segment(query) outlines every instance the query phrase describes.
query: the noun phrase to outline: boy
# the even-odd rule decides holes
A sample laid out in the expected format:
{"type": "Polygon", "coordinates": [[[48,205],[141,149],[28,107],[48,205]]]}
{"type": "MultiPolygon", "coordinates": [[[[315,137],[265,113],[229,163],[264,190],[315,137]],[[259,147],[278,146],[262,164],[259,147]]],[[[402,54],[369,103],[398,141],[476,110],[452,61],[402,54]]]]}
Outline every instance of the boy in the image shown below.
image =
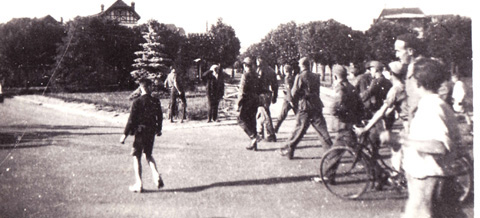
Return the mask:
{"type": "Polygon", "coordinates": [[[410,129],[406,141],[403,145],[404,156],[403,165],[407,177],[409,198],[406,204],[404,217],[456,217],[461,210],[457,210],[456,206],[458,206],[453,186],[454,178],[454,172],[449,168],[455,160],[457,149],[461,142],[461,137],[458,131],[457,121],[451,107],[441,99],[437,92],[442,83],[449,77],[448,73],[442,65],[436,61],[424,58],[417,61],[413,67],[413,76],[417,82],[415,90],[419,97],[418,103],[410,123],[410,129]]]}
{"type": "Polygon", "coordinates": [[[141,93],[141,97],[137,99],[133,102],[129,119],[124,131],[124,135],[120,138],[120,143],[123,144],[128,135],[135,135],[132,152],[134,159],[134,163],[133,161],[136,183],[128,188],[133,192],[143,192],[143,186],[141,176],[142,169],[141,162],[141,156],[143,152],[152,171],[154,182],[157,188],[162,188],[164,184],[160,175],[157,170],[156,163],[152,155],[155,135],[159,136],[161,135],[163,116],[160,102],[158,99],[151,96],[152,83],[148,78],[144,78],[139,81],[141,93]]]}

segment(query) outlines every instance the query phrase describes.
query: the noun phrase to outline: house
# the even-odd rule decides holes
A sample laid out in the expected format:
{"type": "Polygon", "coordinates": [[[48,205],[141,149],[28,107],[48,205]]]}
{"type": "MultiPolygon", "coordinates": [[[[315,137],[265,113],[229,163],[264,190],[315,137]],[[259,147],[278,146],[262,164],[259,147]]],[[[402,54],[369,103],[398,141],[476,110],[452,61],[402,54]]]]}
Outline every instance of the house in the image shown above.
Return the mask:
{"type": "Polygon", "coordinates": [[[135,26],[140,18],[139,14],[135,11],[135,4],[136,3],[132,2],[130,7],[124,2],[122,0],[118,0],[113,4],[106,10],[104,10],[104,6],[102,3],[101,7],[101,11],[98,15],[112,20],[116,20],[120,22],[120,24],[131,27],[135,26]]]}
{"type": "Polygon", "coordinates": [[[375,23],[382,21],[387,20],[406,25],[410,27],[424,27],[427,22],[430,21],[430,18],[424,14],[422,10],[418,8],[392,8],[388,9],[386,8],[384,9],[383,9],[378,18],[374,20],[374,24],[375,23]]]}

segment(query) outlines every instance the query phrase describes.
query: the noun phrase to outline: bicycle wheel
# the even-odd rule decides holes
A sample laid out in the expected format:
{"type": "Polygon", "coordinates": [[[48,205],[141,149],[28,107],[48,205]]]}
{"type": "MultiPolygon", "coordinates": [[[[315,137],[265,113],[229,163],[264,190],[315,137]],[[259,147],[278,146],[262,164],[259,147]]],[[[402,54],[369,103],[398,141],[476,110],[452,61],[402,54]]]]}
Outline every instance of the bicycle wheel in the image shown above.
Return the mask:
{"type": "Polygon", "coordinates": [[[458,197],[457,200],[461,203],[463,203],[469,197],[472,192],[473,188],[473,171],[471,168],[470,162],[464,157],[457,160],[456,159],[455,166],[455,172],[458,172],[457,173],[455,177],[455,193],[458,193],[458,197]]]}
{"type": "Polygon", "coordinates": [[[325,153],[322,159],[320,167],[320,175],[326,188],[332,193],[337,196],[344,199],[357,199],[365,192],[370,185],[372,179],[370,167],[362,156],[357,156],[351,148],[343,147],[337,147],[331,149],[325,153]]]}

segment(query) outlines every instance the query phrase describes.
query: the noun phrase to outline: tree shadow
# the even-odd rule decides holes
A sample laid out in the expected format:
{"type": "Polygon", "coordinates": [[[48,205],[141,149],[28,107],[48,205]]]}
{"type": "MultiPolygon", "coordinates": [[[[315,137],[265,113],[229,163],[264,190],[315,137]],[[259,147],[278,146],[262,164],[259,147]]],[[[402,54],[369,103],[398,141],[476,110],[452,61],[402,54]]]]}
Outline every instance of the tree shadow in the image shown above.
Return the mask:
{"type": "Polygon", "coordinates": [[[270,185],[290,183],[295,183],[299,182],[310,181],[315,175],[305,175],[307,176],[285,177],[278,177],[262,179],[254,180],[241,180],[237,181],[219,182],[213,183],[206,185],[182,188],[171,189],[159,190],[145,190],[146,193],[165,192],[200,192],[209,189],[219,187],[245,186],[266,185],[270,185]]]}
{"type": "MultiPolygon", "coordinates": [[[[75,130],[87,130],[90,128],[96,128],[98,127],[86,126],[55,125],[13,125],[9,126],[0,126],[0,129],[5,130],[0,132],[0,150],[7,149],[13,149],[30,148],[46,146],[53,145],[58,138],[64,136],[81,136],[104,135],[115,135],[120,133],[105,132],[107,133],[97,132],[75,132],[75,130]]],[[[101,126],[102,129],[105,126],[101,126]]]]}

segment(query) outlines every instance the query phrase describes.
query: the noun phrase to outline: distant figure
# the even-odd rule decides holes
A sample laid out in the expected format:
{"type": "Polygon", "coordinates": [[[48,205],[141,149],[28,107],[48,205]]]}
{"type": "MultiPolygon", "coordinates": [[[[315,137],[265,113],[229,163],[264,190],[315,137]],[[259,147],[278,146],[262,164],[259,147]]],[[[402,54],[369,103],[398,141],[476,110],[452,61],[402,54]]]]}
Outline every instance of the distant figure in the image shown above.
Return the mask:
{"type": "Polygon", "coordinates": [[[217,65],[212,65],[211,68],[202,75],[203,79],[206,83],[206,91],[208,103],[208,118],[207,122],[211,122],[214,121],[219,122],[218,117],[218,111],[219,103],[223,96],[225,87],[224,82],[224,74],[217,65]]]}
{"type": "Polygon", "coordinates": [[[452,93],[453,109],[456,113],[464,117],[470,129],[470,131],[473,131],[472,121],[470,117],[465,109],[465,98],[467,93],[467,89],[465,84],[459,79],[459,75],[455,74],[451,75],[451,79],[454,84],[452,93]]]}
{"type": "Polygon", "coordinates": [[[166,79],[164,83],[165,87],[165,88],[170,89],[170,100],[168,118],[169,118],[171,123],[173,123],[174,122],[173,117],[178,114],[176,114],[178,105],[177,104],[177,98],[180,98],[182,102],[181,118],[181,122],[183,122],[186,118],[186,109],[187,105],[186,101],[185,94],[182,84],[179,77],[176,72],[176,70],[172,67],[171,66],[171,70],[166,79]]]}
{"type": "Polygon", "coordinates": [[[260,101],[259,104],[264,108],[265,112],[262,114],[264,122],[264,128],[261,128],[266,130],[267,135],[266,140],[268,142],[276,142],[276,136],[271,117],[270,109],[269,108],[272,103],[276,103],[277,98],[278,94],[278,85],[275,71],[265,63],[261,57],[257,57],[257,73],[259,77],[260,85],[260,92],[259,97],[260,101]]]}
{"type": "Polygon", "coordinates": [[[275,132],[278,133],[280,127],[283,122],[286,118],[288,114],[289,110],[293,109],[293,110],[296,115],[297,111],[297,102],[294,102],[292,98],[291,91],[292,88],[295,80],[296,75],[293,70],[291,66],[287,64],[287,65],[284,66],[285,77],[284,78],[284,100],[280,114],[277,120],[277,122],[274,128],[275,132]]]}
{"type": "Polygon", "coordinates": [[[323,113],[323,108],[324,106],[320,98],[320,77],[309,70],[310,66],[308,58],[304,57],[299,60],[300,74],[295,77],[295,81],[292,90],[292,95],[293,101],[298,101],[298,111],[296,117],[296,126],[286,146],[279,150],[282,156],[286,156],[290,159],[293,159],[295,149],[302,139],[311,123],[319,135],[323,140],[323,146],[324,150],[328,150],[333,144],[329,135],[326,122],[323,113]]]}
{"type": "Polygon", "coordinates": [[[142,153],[144,153],[147,161],[152,171],[154,182],[157,188],[162,188],[164,185],[163,181],[157,169],[155,160],[152,155],[155,135],[160,136],[162,133],[162,126],[163,116],[159,99],[151,96],[152,82],[148,79],[144,78],[139,81],[142,96],[133,101],[130,114],[124,133],[120,139],[120,143],[124,144],[126,138],[130,135],[135,135],[132,152],[134,159],[133,163],[135,175],[136,183],[128,188],[133,192],[141,192],[143,191],[141,159],[142,153]]]}
{"type": "Polygon", "coordinates": [[[238,122],[239,126],[241,127],[251,140],[250,145],[245,148],[248,150],[257,150],[257,143],[262,139],[257,135],[256,126],[256,116],[259,103],[260,83],[258,75],[255,69],[255,62],[251,58],[247,57],[243,61],[244,72],[241,78],[239,92],[239,96],[237,107],[237,111],[239,111],[238,122]]]}

